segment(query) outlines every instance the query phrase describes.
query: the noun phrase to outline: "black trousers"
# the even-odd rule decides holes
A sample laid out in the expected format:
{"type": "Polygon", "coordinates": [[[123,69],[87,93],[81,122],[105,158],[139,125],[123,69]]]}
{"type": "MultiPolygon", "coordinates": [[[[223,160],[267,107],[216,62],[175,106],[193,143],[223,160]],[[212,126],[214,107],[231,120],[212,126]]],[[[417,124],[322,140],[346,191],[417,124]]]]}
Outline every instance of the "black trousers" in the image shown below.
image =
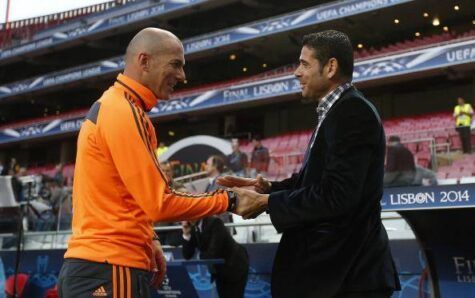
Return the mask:
{"type": "Polygon", "coordinates": [[[247,273],[246,275],[241,278],[242,279],[235,281],[231,281],[233,282],[223,280],[218,277],[216,278],[215,283],[216,281],[216,286],[219,298],[242,298],[244,297],[245,289],[247,282],[247,273]]]}
{"type": "Polygon", "coordinates": [[[390,298],[392,295],[393,291],[373,291],[369,292],[353,292],[343,293],[336,296],[333,298],[390,298]]]}
{"type": "Polygon", "coordinates": [[[127,267],[103,263],[99,263],[78,259],[65,259],[58,278],[58,293],[59,297],[70,298],[113,297],[137,298],[150,297],[149,272],[143,270],[127,267]]]}
{"type": "Polygon", "coordinates": [[[458,131],[462,144],[463,153],[471,153],[471,131],[470,126],[460,126],[455,129],[458,131]]]}

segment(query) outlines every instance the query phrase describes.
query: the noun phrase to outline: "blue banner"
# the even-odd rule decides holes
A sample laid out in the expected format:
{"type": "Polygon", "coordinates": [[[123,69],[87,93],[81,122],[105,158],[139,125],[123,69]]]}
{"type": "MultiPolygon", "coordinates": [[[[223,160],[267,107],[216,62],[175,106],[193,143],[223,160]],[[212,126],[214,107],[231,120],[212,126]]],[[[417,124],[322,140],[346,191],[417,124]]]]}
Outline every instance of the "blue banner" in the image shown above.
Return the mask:
{"type": "Polygon", "coordinates": [[[0,131],[0,144],[4,143],[13,142],[30,139],[39,138],[71,132],[75,132],[79,131],[81,125],[84,120],[83,116],[79,117],[62,120],[63,119],[56,119],[49,122],[45,122],[37,124],[29,125],[24,127],[13,129],[4,129],[0,131]]]}
{"type": "MultiPolygon", "coordinates": [[[[27,273],[29,277],[24,296],[25,298],[44,297],[45,292],[56,285],[58,276],[63,260],[64,250],[50,249],[52,250],[36,250],[23,252],[20,273],[27,273]]],[[[202,298],[217,297],[217,293],[215,283],[211,283],[208,269],[206,265],[188,265],[184,267],[172,266],[173,262],[169,262],[167,268],[167,275],[164,285],[161,290],[151,292],[153,297],[194,297],[194,291],[202,298]]],[[[395,292],[392,298],[418,298],[421,272],[425,265],[416,240],[395,240],[390,243],[400,277],[402,288],[400,292],[395,292]]],[[[244,244],[249,256],[249,274],[244,297],[249,298],[270,298],[270,278],[274,256],[277,248],[277,243],[257,243],[255,244],[244,244]]],[[[0,251],[0,277],[8,278],[14,273],[15,251],[0,251]]],[[[174,248],[165,252],[171,252],[175,259],[181,259],[181,248],[174,248]]],[[[431,295],[430,290],[423,288],[424,294],[431,295]]],[[[0,289],[4,284],[4,280],[0,279],[0,289]]]]}
{"type": "Polygon", "coordinates": [[[17,46],[0,50],[0,60],[5,59],[41,49],[56,46],[59,44],[71,42],[77,39],[105,31],[114,29],[123,26],[127,26],[131,23],[155,17],[180,9],[186,8],[209,1],[210,0],[162,0],[158,4],[142,9],[121,15],[105,19],[98,20],[90,24],[86,24],[77,28],[66,31],[59,31],[51,36],[30,42],[17,46]]]}
{"type": "MultiPolygon", "coordinates": [[[[271,100],[276,97],[292,94],[298,94],[301,90],[298,80],[292,75],[286,75],[281,77],[234,86],[200,92],[182,97],[176,97],[168,101],[160,101],[149,114],[151,118],[180,113],[208,109],[226,105],[237,104],[257,100],[271,100]]],[[[475,62],[475,40],[467,41],[428,48],[413,52],[409,52],[387,57],[361,61],[355,64],[354,82],[360,82],[374,80],[386,77],[395,76],[453,65],[471,63],[475,62]]],[[[86,68],[65,72],[60,72],[40,77],[33,80],[29,80],[0,87],[0,98],[5,98],[12,95],[66,83],[118,71],[123,68],[123,60],[120,56],[115,58],[90,65],[86,68]]],[[[0,144],[41,137],[61,133],[79,130],[81,117],[73,119],[63,120],[56,120],[46,123],[35,124],[13,129],[3,129],[0,133],[0,144]]]]}
{"type": "Polygon", "coordinates": [[[124,69],[124,60],[121,55],[120,57],[116,57],[106,60],[81,66],[63,71],[55,72],[38,77],[17,82],[2,86],[0,86],[0,99],[15,95],[34,91],[73,82],[118,72],[124,69]]]}
{"type": "Polygon", "coordinates": [[[180,113],[184,111],[188,112],[198,110],[218,107],[224,105],[235,104],[255,100],[270,99],[274,97],[301,92],[300,83],[294,76],[287,76],[278,78],[241,85],[228,87],[223,89],[210,90],[194,95],[177,98],[167,101],[160,101],[155,108],[153,108],[149,116],[154,117],[180,113]]]}
{"type": "Polygon", "coordinates": [[[475,297],[475,247],[432,247],[431,250],[433,255],[438,276],[438,282],[440,294],[440,297],[446,298],[475,297]]]}
{"type": "Polygon", "coordinates": [[[367,60],[355,64],[353,76],[355,82],[377,79],[391,76],[400,75],[432,69],[439,68],[461,64],[473,63],[475,60],[475,40],[469,40],[464,42],[460,42],[422,49],[417,51],[408,52],[397,55],[367,60]]]}
{"type": "Polygon", "coordinates": [[[287,31],[318,24],[332,20],[351,16],[395,5],[412,1],[413,0],[352,0],[348,1],[339,1],[328,4],[321,5],[285,15],[269,18],[268,19],[220,31],[203,36],[184,40],[185,53],[188,54],[205,50],[261,37],[280,32],[287,31]]]}
{"type": "Polygon", "coordinates": [[[459,184],[457,185],[448,185],[428,187],[422,187],[418,186],[414,187],[408,187],[386,188],[384,192],[381,204],[383,211],[423,210],[436,209],[461,208],[471,208],[475,207],[475,184],[459,184]]]}

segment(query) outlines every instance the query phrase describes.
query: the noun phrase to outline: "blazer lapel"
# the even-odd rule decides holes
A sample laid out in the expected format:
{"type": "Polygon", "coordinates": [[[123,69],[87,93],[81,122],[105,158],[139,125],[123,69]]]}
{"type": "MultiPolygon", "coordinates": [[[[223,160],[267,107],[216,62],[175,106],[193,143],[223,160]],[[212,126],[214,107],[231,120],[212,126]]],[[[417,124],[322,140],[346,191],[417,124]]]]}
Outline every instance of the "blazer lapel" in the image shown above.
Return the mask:
{"type": "Polygon", "coordinates": [[[315,144],[319,133],[322,129],[323,123],[328,117],[329,113],[331,113],[334,109],[336,105],[340,102],[348,95],[350,90],[353,91],[354,87],[352,86],[343,92],[337,102],[335,102],[325,116],[325,118],[321,120],[319,118],[317,124],[313,132],[306,151],[303,164],[298,176],[296,185],[299,185],[306,171],[307,166],[309,157],[310,157],[311,152],[315,144]],[[321,121],[322,123],[319,122],[321,121]]]}
{"type": "Polygon", "coordinates": [[[297,185],[300,184],[301,180],[303,177],[306,170],[306,169],[311,152],[312,149],[316,140],[317,131],[317,128],[315,127],[310,140],[308,144],[304,158],[304,161],[302,166],[299,172],[297,180],[297,185]]]}

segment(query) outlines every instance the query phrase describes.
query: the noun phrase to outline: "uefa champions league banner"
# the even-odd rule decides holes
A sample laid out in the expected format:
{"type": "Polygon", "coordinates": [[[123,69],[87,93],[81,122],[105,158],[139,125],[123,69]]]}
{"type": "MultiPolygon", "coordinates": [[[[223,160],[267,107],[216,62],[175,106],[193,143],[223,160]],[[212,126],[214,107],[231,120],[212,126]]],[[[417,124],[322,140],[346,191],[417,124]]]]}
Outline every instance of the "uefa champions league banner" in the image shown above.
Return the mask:
{"type": "Polygon", "coordinates": [[[425,210],[436,209],[463,208],[471,208],[475,207],[475,184],[459,184],[457,185],[427,186],[406,187],[386,188],[381,201],[381,206],[383,211],[425,210]]]}
{"type": "Polygon", "coordinates": [[[66,71],[55,72],[31,79],[29,79],[14,83],[2,86],[0,86],[0,99],[6,97],[34,91],[64,84],[78,81],[111,73],[116,73],[124,68],[124,60],[121,56],[98,62],[66,70],[66,71]]]}
{"type": "Polygon", "coordinates": [[[467,41],[443,45],[400,54],[387,57],[383,57],[360,62],[355,64],[353,76],[355,82],[387,77],[396,75],[400,75],[432,69],[461,64],[471,63],[475,61],[475,39],[467,41]]]}
{"type": "Polygon", "coordinates": [[[243,41],[265,36],[276,33],[314,25],[332,20],[355,15],[399,4],[414,1],[412,0],[351,0],[349,1],[339,1],[324,5],[320,5],[293,13],[275,17],[269,18],[265,20],[247,24],[233,28],[220,31],[203,36],[189,39],[184,41],[185,54],[188,54],[243,41]]]}
{"type": "Polygon", "coordinates": [[[0,51],[0,61],[11,57],[44,48],[55,46],[61,43],[70,42],[75,39],[83,38],[88,35],[92,35],[104,31],[127,25],[131,23],[154,17],[168,13],[172,11],[188,7],[209,1],[210,0],[162,0],[159,4],[149,7],[128,13],[122,15],[96,21],[92,23],[70,30],[62,32],[58,32],[49,37],[30,42],[17,46],[5,49],[0,51]]]}
{"type": "Polygon", "coordinates": [[[84,116],[79,117],[67,119],[66,120],[58,119],[53,120],[49,122],[45,122],[26,126],[18,128],[7,128],[0,131],[0,144],[19,141],[56,135],[67,133],[75,132],[79,131],[81,125],[84,120],[84,116]]]}
{"type": "MultiPolygon", "coordinates": [[[[152,118],[179,113],[208,109],[225,105],[236,104],[256,100],[271,100],[275,97],[302,92],[298,81],[292,74],[272,79],[206,91],[183,97],[177,97],[169,101],[160,101],[157,106],[149,113],[152,118]]],[[[475,62],[475,40],[455,43],[387,57],[362,61],[355,64],[354,81],[359,82],[399,75],[460,64],[471,63],[475,62]]],[[[120,56],[97,64],[92,64],[87,68],[66,72],[60,72],[40,77],[33,80],[29,80],[0,87],[0,99],[12,95],[62,84],[73,81],[92,77],[118,71],[123,68],[123,60],[120,56]]],[[[65,120],[56,120],[46,123],[41,123],[13,129],[4,129],[0,131],[0,144],[68,132],[76,132],[83,117],[65,120]]]]}
{"type": "Polygon", "coordinates": [[[167,115],[184,112],[189,112],[203,109],[220,107],[220,106],[239,103],[256,100],[272,99],[276,96],[280,96],[288,94],[294,94],[300,92],[301,90],[299,81],[292,75],[268,80],[241,85],[228,87],[224,89],[211,90],[195,95],[174,99],[167,101],[160,101],[156,107],[151,110],[150,115],[151,117],[167,115]]]}

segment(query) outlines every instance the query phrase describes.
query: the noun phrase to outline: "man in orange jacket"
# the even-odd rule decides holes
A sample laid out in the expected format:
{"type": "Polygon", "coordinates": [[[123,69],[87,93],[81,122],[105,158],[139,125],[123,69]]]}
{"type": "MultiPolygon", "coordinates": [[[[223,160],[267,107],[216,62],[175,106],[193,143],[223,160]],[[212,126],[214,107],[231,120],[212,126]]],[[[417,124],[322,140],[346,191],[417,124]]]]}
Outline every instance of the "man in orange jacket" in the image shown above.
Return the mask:
{"type": "Polygon", "coordinates": [[[190,220],[234,210],[235,202],[234,194],[221,190],[210,193],[195,195],[175,191],[161,170],[155,152],[157,145],[155,130],[146,112],[156,105],[158,99],[168,100],[176,84],[186,79],[183,67],[185,63],[183,46],[179,39],[170,32],[154,28],[145,28],[130,41],[126,51],[124,73],[118,75],[115,83],[93,104],[79,132],[73,192],[73,209],[72,236],[69,241],[64,263],[59,276],[59,297],[149,297],[149,283],[158,288],[167,269],[159,241],[154,241],[153,222],[190,220]]]}

